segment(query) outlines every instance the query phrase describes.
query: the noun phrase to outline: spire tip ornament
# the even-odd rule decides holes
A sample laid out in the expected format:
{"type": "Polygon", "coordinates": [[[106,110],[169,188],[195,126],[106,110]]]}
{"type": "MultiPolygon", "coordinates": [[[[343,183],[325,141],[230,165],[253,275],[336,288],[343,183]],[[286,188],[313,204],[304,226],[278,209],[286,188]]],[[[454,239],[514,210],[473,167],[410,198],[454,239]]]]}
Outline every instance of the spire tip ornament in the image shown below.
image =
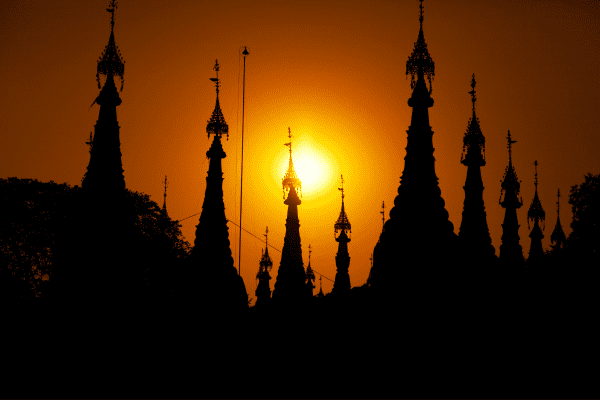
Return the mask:
{"type": "Polygon", "coordinates": [[[97,63],[97,73],[96,75],[98,87],[101,90],[100,75],[104,75],[109,77],[119,76],[121,83],[120,91],[123,91],[124,79],[124,61],[117,46],[116,46],[114,38],[114,18],[115,10],[117,7],[117,3],[115,0],[111,0],[109,7],[107,11],[111,13],[111,32],[108,44],[106,46],[97,63]]]}
{"type": "Polygon", "coordinates": [[[211,134],[212,134],[220,138],[223,134],[227,134],[227,141],[229,136],[228,133],[228,126],[224,118],[222,111],[220,107],[219,99],[219,95],[220,81],[218,77],[218,73],[220,69],[220,67],[217,59],[213,68],[216,72],[216,78],[208,78],[215,83],[216,89],[216,102],[214,110],[208,123],[206,129],[209,139],[211,134]]]}
{"type": "Polygon", "coordinates": [[[301,181],[298,177],[295,171],[293,164],[292,153],[291,129],[292,128],[288,127],[288,134],[289,142],[284,144],[285,146],[289,147],[289,163],[288,168],[284,177],[282,180],[283,194],[284,201],[285,199],[286,190],[288,192],[293,188],[297,188],[301,190],[301,181]]]}
{"type": "Polygon", "coordinates": [[[422,4],[423,0],[420,0],[420,15],[419,19],[420,23],[420,30],[418,36],[417,42],[415,42],[413,51],[406,64],[406,75],[411,75],[411,89],[415,88],[417,80],[427,76],[429,83],[429,95],[432,91],[432,81],[435,74],[435,65],[428,51],[423,32],[423,6],[422,4]]]}

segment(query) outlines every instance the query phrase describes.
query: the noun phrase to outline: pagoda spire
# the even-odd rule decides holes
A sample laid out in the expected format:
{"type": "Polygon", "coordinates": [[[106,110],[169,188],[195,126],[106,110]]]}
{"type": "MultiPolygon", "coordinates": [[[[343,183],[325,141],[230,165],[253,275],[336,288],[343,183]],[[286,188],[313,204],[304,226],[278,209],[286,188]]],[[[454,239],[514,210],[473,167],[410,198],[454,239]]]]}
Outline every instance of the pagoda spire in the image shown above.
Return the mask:
{"type": "Polygon", "coordinates": [[[97,72],[96,77],[100,93],[94,102],[100,105],[99,117],[96,124],[93,139],[90,134],[90,160],[82,182],[82,188],[92,198],[97,199],[122,195],[125,188],[125,182],[122,165],[119,134],[120,129],[117,119],[116,107],[122,103],[113,78],[119,76],[121,83],[121,92],[123,88],[124,62],[121,58],[120,52],[115,43],[114,36],[114,14],[117,6],[116,2],[112,0],[107,11],[111,13],[111,31],[109,41],[97,63],[97,72]],[[102,88],[100,82],[100,75],[106,76],[106,80],[102,88]]]}
{"type": "Polygon", "coordinates": [[[311,259],[312,247],[309,243],[308,250],[309,248],[309,260],[308,265],[306,269],[306,281],[305,281],[307,293],[309,297],[313,297],[313,291],[315,287],[314,283],[315,277],[314,272],[311,266],[311,259]]]}
{"type": "Polygon", "coordinates": [[[167,177],[165,174],[164,186],[164,190],[162,212],[165,217],[167,217],[168,216],[166,204],[167,192],[168,183],[167,181],[167,177]]]}
{"type": "Polygon", "coordinates": [[[566,241],[566,236],[561,225],[560,218],[560,189],[558,189],[557,198],[557,219],[555,227],[550,239],[553,246],[553,250],[562,249],[566,241]]]}
{"type": "Polygon", "coordinates": [[[259,265],[259,270],[256,276],[259,282],[256,289],[255,294],[257,298],[255,306],[261,307],[265,305],[270,300],[271,296],[270,283],[271,277],[269,273],[272,268],[273,263],[269,255],[268,248],[268,226],[264,235],[265,237],[265,249],[262,253],[261,259],[259,265]]]}
{"type": "Polygon", "coordinates": [[[204,304],[210,304],[225,309],[234,311],[248,309],[247,293],[242,278],[237,274],[231,250],[223,197],[223,184],[222,159],[226,157],[221,141],[222,135],[228,134],[228,128],[219,105],[218,94],[220,83],[218,76],[219,65],[217,60],[213,69],[217,72],[217,78],[209,78],[215,83],[217,95],[215,107],[206,128],[209,138],[213,134],[213,142],[206,154],[210,160],[206,183],[205,197],[195,236],[194,247],[189,258],[190,262],[191,273],[194,277],[195,292],[191,292],[204,304]]]}
{"type": "Polygon", "coordinates": [[[469,267],[484,267],[496,261],[495,250],[491,243],[491,239],[487,223],[483,195],[484,188],[481,173],[481,167],[485,165],[485,138],[481,131],[479,121],[476,115],[475,106],[476,99],[475,92],[476,81],[473,73],[471,84],[472,89],[469,93],[472,100],[472,116],[468,123],[467,130],[463,139],[463,153],[460,162],[467,167],[467,175],[464,187],[465,197],[459,236],[463,253],[463,258],[469,267]]]}
{"type": "Polygon", "coordinates": [[[337,189],[340,190],[342,202],[340,214],[334,226],[334,230],[335,240],[339,243],[338,247],[338,251],[336,255],[336,264],[337,270],[332,293],[338,294],[348,292],[351,287],[349,273],[348,273],[350,258],[348,251],[348,242],[352,241],[348,234],[349,232],[351,235],[351,225],[346,214],[344,204],[344,196],[345,198],[343,183],[344,185],[343,175],[341,175],[341,187],[337,189]]]}
{"type": "Polygon", "coordinates": [[[501,182],[501,191],[499,203],[506,210],[503,225],[502,223],[503,233],[501,239],[500,254],[499,259],[504,266],[513,267],[524,266],[524,261],[522,247],[519,242],[520,239],[518,233],[519,227],[516,210],[521,207],[523,203],[520,194],[520,180],[518,180],[516,173],[512,164],[512,144],[516,143],[511,137],[510,131],[508,131],[508,137],[509,163],[505,170],[504,178],[501,182]]]}
{"type": "Polygon", "coordinates": [[[538,187],[537,167],[538,163],[536,159],[534,163],[535,167],[535,193],[532,202],[528,211],[528,228],[531,220],[534,224],[529,236],[531,239],[531,244],[527,261],[527,266],[539,266],[542,260],[544,253],[542,245],[542,240],[544,236],[541,230],[545,230],[545,214],[538,196],[537,185],[538,187]],[[540,227],[540,222],[542,223],[542,227],[540,227]]]}
{"type": "Polygon", "coordinates": [[[316,297],[320,298],[324,297],[324,294],[322,290],[322,277],[321,275],[319,279],[320,285],[320,290],[318,294],[317,293],[316,297]]]}
{"type": "Polygon", "coordinates": [[[411,76],[412,97],[407,101],[412,110],[411,124],[407,131],[408,135],[404,167],[397,196],[374,252],[374,267],[377,272],[372,277],[373,287],[381,287],[380,292],[392,295],[397,291],[400,284],[414,287],[408,275],[420,274],[433,269],[440,273],[435,274],[437,279],[454,257],[458,239],[442,198],[435,170],[435,162],[432,136],[433,132],[429,123],[428,109],[434,105],[431,96],[431,81],[434,75],[434,63],[427,49],[423,32],[423,9],[421,0],[420,9],[420,31],[412,53],[407,62],[406,74],[411,76]],[[429,89],[425,81],[425,76],[429,81],[429,89]]]}
{"type": "Polygon", "coordinates": [[[289,148],[289,163],[287,171],[282,180],[282,186],[284,194],[284,204],[288,206],[286,225],[286,231],[282,253],[281,261],[273,293],[273,298],[287,303],[292,302],[298,302],[306,297],[305,284],[305,270],[303,265],[301,243],[299,230],[298,207],[301,203],[296,190],[301,188],[301,182],[296,173],[293,165],[292,152],[291,129],[288,127],[288,134],[289,142],[284,144],[289,148]],[[287,192],[287,199],[285,196],[287,192]]]}

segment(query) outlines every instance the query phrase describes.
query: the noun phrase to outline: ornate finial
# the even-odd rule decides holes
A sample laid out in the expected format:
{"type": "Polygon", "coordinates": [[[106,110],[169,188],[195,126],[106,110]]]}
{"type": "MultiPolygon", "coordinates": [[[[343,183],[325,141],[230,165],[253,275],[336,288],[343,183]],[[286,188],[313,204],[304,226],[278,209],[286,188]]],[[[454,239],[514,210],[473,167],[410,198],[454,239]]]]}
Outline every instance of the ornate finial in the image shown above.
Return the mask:
{"type": "Polygon", "coordinates": [[[537,189],[538,182],[537,179],[537,164],[538,166],[537,159],[534,163],[535,167],[535,192],[533,200],[531,205],[528,211],[528,228],[529,226],[530,220],[536,222],[540,221],[544,223],[543,229],[545,229],[545,213],[540,202],[537,189]]]}
{"type": "Polygon", "coordinates": [[[163,209],[166,210],[166,204],[167,190],[168,184],[167,180],[167,176],[165,174],[164,187],[164,196],[163,209]]]}
{"type": "Polygon", "coordinates": [[[508,130],[508,134],[507,138],[508,140],[509,158],[509,163],[511,163],[511,156],[512,144],[517,142],[512,140],[511,141],[511,137],[510,130],[508,130]]]}
{"type": "Polygon", "coordinates": [[[219,97],[219,93],[220,81],[218,77],[218,74],[220,67],[217,59],[213,68],[216,72],[216,78],[208,78],[212,81],[216,83],[216,101],[215,108],[209,121],[206,129],[209,139],[212,133],[220,138],[222,134],[226,134],[228,140],[228,126],[225,120],[222,112],[220,108],[219,97]]]}
{"type": "Polygon", "coordinates": [[[297,188],[301,190],[301,182],[296,173],[293,165],[292,154],[291,128],[288,126],[288,133],[289,143],[285,143],[284,145],[289,147],[289,163],[288,168],[284,177],[282,181],[283,193],[283,197],[285,201],[285,196],[286,190],[289,191],[292,187],[297,188]]]}
{"type": "Polygon", "coordinates": [[[472,90],[468,92],[472,98],[472,116],[469,120],[467,130],[463,139],[463,152],[461,156],[461,163],[468,165],[472,163],[479,163],[479,165],[485,165],[485,138],[482,134],[478,119],[475,112],[475,104],[476,100],[475,89],[476,82],[473,73],[471,83],[472,90]],[[467,160],[467,154],[470,154],[468,158],[467,160]]]}
{"type": "Polygon", "coordinates": [[[309,265],[310,263],[312,250],[312,246],[309,244],[308,248],[309,250],[309,265]]]}
{"type": "Polygon", "coordinates": [[[476,82],[473,74],[471,83],[472,91],[471,91],[467,93],[471,94],[473,106],[473,112],[475,109],[475,101],[476,103],[475,88],[476,82]]]}
{"type": "Polygon", "coordinates": [[[98,87],[101,90],[100,77],[101,74],[108,77],[119,76],[121,81],[121,91],[123,90],[124,80],[124,61],[122,61],[120,52],[115,43],[114,36],[114,14],[117,4],[115,0],[111,0],[109,7],[107,11],[111,13],[111,33],[109,41],[97,63],[97,75],[96,75],[98,87]]]}
{"type": "Polygon", "coordinates": [[[266,247],[268,248],[268,225],[266,228],[266,233],[264,234],[265,238],[266,247]]]}
{"type": "Polygon", "coordinates": [[[534,162],[535,170],[535,189],[537,193],[538,180],[537,167],[538,163],[536,159],[534,162]]]}
{"type": "Polygon", "coordinates": [[[560,189],[558,189],[557,198],[557,213],[559,216],[560,208],[560,197],[561,197],[560,193],[560,189]]]}
{"type": "Polygon", "coordinates": [[[511,138],[510,130],[508,131],[507,142],[508,140],[509,162],[505,170],[504,178],[501,182],[500,204],[505,208],[508,207],[513,207],[517,208],[521,207],[523,203],[521,198],[519,197],[520,187],[520,182],[518,179],[512,163],[511,153],[512,149],[512,144],[517,142],[511,138]],[[504,201],[502,198],[504,193],[504,201]]]}
{"type": "Polygon", "coordinates": [[[382,211],[379,213],[382,214],[382,233],[384,232],[385,218],[385,204],[383,200],[382,203],[382,211]]]}
{"type": "Polygon", "coordinates": [[[423,22],[423,11],[422,0],[420,0],[420,29],[417,41],[415,43],[413,51],[406,64],[406,75],[411,75],[411,89],[414,89],[416,85],[416,81],[420,78],[427,76],[429,83],[429,92],[431,95],[432,89],[432,81],[435,74],[434,72],[435,66],[434,62],[428,52],[424,37],[422,24],[423,22]]]}
{"type": "Polygon", "coordinates": [[[249,55],[249,52],[248,52],[246,47],[244,47],[244,51],[241,53],[245,56],[249,55]]]}
{"type": "Polygon", "coordinates": [[[215,61],[215,65],[212,69],[216,71],[216,78],[208,78],[212,81],[215,82],[216,87],[217,99],[218,97],[220,85],[220,81],[218,77],[218,74],[220,67],[218,63],[218,60],[215,61]]]}
{"type": "Polygon", "coordinates": [[[340,231],[346,231],[351,232],[351,225],[349,221],[345,211],[344,200],[345,195],[343,185],[344,181],[343,179],[343,175],[341,175],[341,179],[342,187],[337,189],[341,191],[342,199],[342,205],[340,214],[338,219],[334,225],[334,233],[336,234],[340,231]]]}
{"type": "Polygon", "coordinates": [[[111,2],[107,11],[111,13],[111,32],[114,28],[114,16],[115,10],[117,7],[117,3],[115,0],[111,0],[111,2]]]}

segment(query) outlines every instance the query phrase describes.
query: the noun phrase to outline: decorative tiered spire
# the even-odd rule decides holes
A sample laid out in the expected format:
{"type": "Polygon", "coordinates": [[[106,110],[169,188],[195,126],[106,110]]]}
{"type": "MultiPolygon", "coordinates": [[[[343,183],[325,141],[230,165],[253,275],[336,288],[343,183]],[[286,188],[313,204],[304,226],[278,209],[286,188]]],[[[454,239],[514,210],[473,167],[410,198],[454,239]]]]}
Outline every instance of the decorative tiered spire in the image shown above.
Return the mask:
{"type": "MultiPolygon", "coordinates": [[[[412,95],[407,104],[412,108],[411,125],[409,126],[404,167],[398,192],[379,242],[375,247],[373,267],[376,271],[371,277],[373,288],[379,286],[378,292],[393,295],[404,284],[408,290],[416,290],[412,280],[423,282],[417,275],[433,270],[437,273],[428,275],[442,281],[441,275],[450,269],[446,267],[454,258],[458,244],[458,239],[442,198],[436,174],[433,141],[433,132],[429,123],[429,109],[434,103],[431,97],[431,81],[434,75],[434,63],[427,49],[423,32],[423,6],[420,2],[420,28],[418,38],[413,51],[406,64],[406,74],[411,76],[412,95]],[[429,90],[425,81],[425,75],[429,81],[429,90]]],[[[430,283],[427,290],[433,290],[432,279],[425,279],[430,283]]]]}
{"type": "Polygon", "coordinates": [[[168,183],[167,181],[167,177],[165,174],[164,187],[164,197],[162,209],[163,214],[165,217],[168,216],[166,204],[167,192],[168,183]]]}
{"type": "Polygon", "coordinates": [[[287,171],[282,180],[283,194],[285,201],[285,196],[292,188],[301,190],[301,182],[296,173],[294,168],[292,156],[292,140],[291,129],[292,128],[288,127],[288,136],[290,142],[283,144],[289,148],[289,163],[287,171]]]}
{"type": "Polygon", "coordinates": [[[340,214],[334,226],[334,233],[336,241],[339,243],[338,247],[338,251],[336,255],[336,262],[337,270],[332,293],[338,294],[350,290],[350,280],[348,271],[349,267],[350,257],[348,251],[348,247],[347,243],[351,241],[351,239],[348,235],[351,231],[351,225],[346,214],[344,206],[344,196],[345,198],[343,183],[344,185],[343,175],[341,175],[341,187],[340,187],[342,202],[340,214]]]}
{"type": "Polygon", "coordinates": [[[321,275],[319,279],[320,283],[320,290],[318,294],[315,296],[320,298],[324,297],[324,294],[322,290],[322,277],[321,275]]]}
{"type": "Polygon", "coordinates": [[[560,220],[560,189],[558,189],[557,198],[557,221],[553,232],[550,239],[554,249],[561,249],[564,245],[566,241],[566,236],[561,225],[560,220]]]}
{"type": "Polygon", "coordinates": [[[116,107],[122,103],[114,82],[114,76],[119,76],[121,80],[121,91],[123,87],[124,64],[121,60],[120,53],[114,41],[114,14],[116,7],[116,2],[112,0],[107,11],[111,13],[111,33],[109,42],[98,61],[97,68],[97,76],[98,88],[102,90],[94,102],[100,105],[99,117],[95,126],[94,136],[89,138],[90,152],[90,161],[82,182],[82,188],[94,198],[99,198],[107,196],[121,196],[125,188],[125,180],[123,174],[116,107]],[[107,79],[102,89],[100,84],[100,75],[105,75],[107,79]]]}
{"type": "Polygon", "coordinates": [[[427,76],[429,83],[429,95],[432,91],[432,80],[435,74],[435,64],[428,52],[427,45],[424,38],[423,27],[423,6],[422,4],[423,0],[420,0],[420,15],[419,19],[420,23],[420,30],[418,36],[417,42],[415,42],[413,51],[406,65],[406,75],[411,74],[411,89],[414,89],[419,76],[427,76]]]}
{"type": "Polygon", "coordinates": [[[224,134],[226,134],[228,140],[228,126],[225,120],[222,112],[220,106],[219,99],[219,95],[220,81],[218,77],[218,73],[220,69],[217,59],[213,68],[216,72],[216,78],[210,78],[211,81],[215,82],[216,92],[216,102],[215,107],[212,114],[207,126],[207,132],[209,139],[211,134],[221,137],[224,134]]]}
{"type": "Polygon", "coordinates": [[[485,139],[481,131],[475,111],[475,104],[476,100],[475,91],[476,82],[473,74],[471,82],[472,89],[469,93],[472,99],[472,117],[469,121],[463,141],[463,153],[461,163],[468,167],[466,180],[464,185],[465,197],[459,236],[462,248],[463,258],[469,267],[485,267],[492,263],[496,262],[495,250],[491,244],[491,239],[487,223],[483,195],[484,188],[481,173],[481,166],[485,166],[484,151],[485,139]]]}
{"type": "Polygon", "coordinates": [[[282,181],[282,185],[284,194],[284,204],[288,205],[288,209],[286,223],[286,231],[281,261],[273,295],[274,299],[280,300],[284,303],[296,303],[306,299],[305,282],[305,271],[302,258],[302,253],[299,229],[298,206],[302,203],[296,191],[296,188],[300,189],[301,183],[297,176],[293,166],[292,155],[291,129],[288,127],[288,137],[291,141],[285,144],[289,149],[290,155],[288,168],[282,181]],[[286,191],[289,195],[285,198],[286,191]]]}
{"type": "Polygon", "coordinates": [[[98,89],[101,89],[100,79],[100,75],[106,75],[108,80],[112,80],[114,76],[119,76],[121,83],[121,91],[123,90],[124,80],[124,61],[123,61],[119,50],[115,43],[114,34],[114,17],[117,6],[117,2],[115,0],[111,0],[109,7],[107,11],[111,13],[111,32],[109,41],[98,61],[96,78],[97,78],[98,89]]]}
{"type": "Polygon", "coordinates": [[[528,211],[528,228],[531,220],[534,224],[530,234],[531,241],[531,245],[527,262],[528,266],[535,265],[539,265],[544,254],[542,244],[543,235],[542,230],[545,230],[545,214],[538,196],[537,185],[538,187],[537,170],[538,161],[537,163],[537,159],[534,163],[535,167],[535,193],[532,202],[528,211]],[[540,228],[540,222],[542,222],[542,228],[540,228]]]}
{"type": "Polygon", "coordinates": [[[519,193],[520,191],[520,182],[517,177],[516,173],[512,164],[512,144],[516,143],[511,137],[510,131],[508,131],[508,137],[509,163],[505,170],[504,178],[501,182],[500,205],[506,209],[504,221],[502,225],[503,230],[502,239],[502,243],[500,247],[500,260],[506,267],[516,267],[523,266],[524,259],[519,239],[518,231],[519,227],[516,210],[521,207],[523,203],[519,193]]]}
{"type": "Polygon", "coordinates": [[[271,296],[270,284],[269,282],[271,278],[269,273],[271,269],[273,264],[270,258],[268,251],[268,227],[266,228],[265,239],[265,249],[262,253],[259,270],[256,276],[259,282],[256,289],[255,294],[257,298],[255,306],[261,306],[265,304],[271,296]]]}
{"type": "MultiPolygon", "coordinates": [[[[213,141],[206,155],[210,160],[206,182],[206,191],[193,248],[189,259],[194,288],[189,293],[194,296],[194,301],[198,301],[205,306],[211,304],[224,310],[234,311],[248,309],[247,293],[242,279],[235,268],[231,250],[223,197],[223,186],[222,159],[226,157],[221,141],[221,136],[229,131],[219,106],[218,97],[219,81],[218,77],[209,79],[216,83],[217,97],[215,109],[207,125],[206,130],[209,136],[214,135],[213,141]]],[[[217,61],[214,68],[218,75],[219,66],[217,61]]]]}
{"type": "Polygon", "coordinates": [[[309,260],[308,265],[306,271],[306,281],[305,283],[308,296],[311,297],[313,296],[313,290],[315,286],[314,284],[315,276],[311,266],[311,258],[312,248],[310,243],[308,247],[309,251],[309,260]]]}

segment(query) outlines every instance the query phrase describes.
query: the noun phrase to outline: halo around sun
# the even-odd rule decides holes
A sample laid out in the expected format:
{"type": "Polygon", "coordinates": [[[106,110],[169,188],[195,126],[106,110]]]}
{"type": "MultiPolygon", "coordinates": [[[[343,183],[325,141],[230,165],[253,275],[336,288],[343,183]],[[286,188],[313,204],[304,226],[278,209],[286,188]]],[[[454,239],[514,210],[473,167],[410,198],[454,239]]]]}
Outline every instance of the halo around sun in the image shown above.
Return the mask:
{"type": "MultiPolygon", "coordinates": [[[[302,195],[309,196],[317,195],[330,185],[334,170],[333,165],[336,161],[328,150],[308,136],[300,136],[297,140],[293,140],[292,145],[292,157],[294,168],[298,177],[302,183],[302,195]]],[[[280,183],[287,170],[289,163],[289,149],[283,145],[281,150],[275,159],[273,164],[272,171],[273,177],[280,183]]]]}

